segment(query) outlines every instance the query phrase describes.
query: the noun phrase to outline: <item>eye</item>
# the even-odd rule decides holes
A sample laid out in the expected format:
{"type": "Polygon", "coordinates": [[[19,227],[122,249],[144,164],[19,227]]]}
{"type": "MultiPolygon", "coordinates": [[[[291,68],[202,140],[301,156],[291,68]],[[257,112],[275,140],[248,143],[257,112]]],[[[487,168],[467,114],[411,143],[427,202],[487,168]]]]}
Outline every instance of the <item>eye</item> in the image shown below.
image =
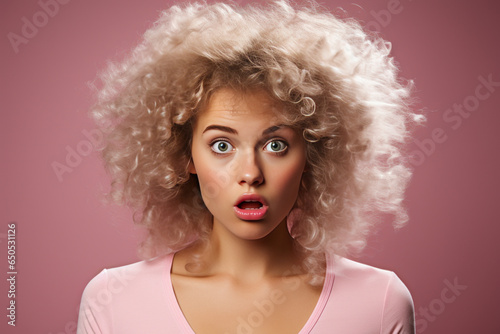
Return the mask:
{"type": "Polygon", "coordinates": [[[266,150],[275,153],[281,153],[285,151],[288,147],[288,146],[284,141],[278,140],[273,140],[266,144],[265,149],[266,150]]]}
{"type": "Polygon", "coordinates": [[[220,154],[224,154],[229,152],[233,150],[233,148],[231,144],[226,141],[222,140],[217,140],[211,144],[211,148],[215,153],[220,154]]]}

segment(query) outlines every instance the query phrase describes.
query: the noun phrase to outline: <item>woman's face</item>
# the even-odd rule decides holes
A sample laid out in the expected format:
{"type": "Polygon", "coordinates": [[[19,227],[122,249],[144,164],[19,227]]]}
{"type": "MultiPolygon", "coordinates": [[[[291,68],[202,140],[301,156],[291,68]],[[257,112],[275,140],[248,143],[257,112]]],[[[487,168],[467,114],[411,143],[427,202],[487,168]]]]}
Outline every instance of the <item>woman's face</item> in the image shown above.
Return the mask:
{"type": "Polygon", "coordinates": [[[214,217],[214,226],[242,239],[253,240],[263,238],[271,232],[284,220],[296,201],[306,161],[306,145],[301,135],[280,122],[278,116],[282,106],[267,95],[264,91],[256,90],[243,93],[230,89],[220,89],[213,94],[205,109],[200,112],[193,127],[191,173],[197,174],[203,199],[207,207],[214,217]]]}

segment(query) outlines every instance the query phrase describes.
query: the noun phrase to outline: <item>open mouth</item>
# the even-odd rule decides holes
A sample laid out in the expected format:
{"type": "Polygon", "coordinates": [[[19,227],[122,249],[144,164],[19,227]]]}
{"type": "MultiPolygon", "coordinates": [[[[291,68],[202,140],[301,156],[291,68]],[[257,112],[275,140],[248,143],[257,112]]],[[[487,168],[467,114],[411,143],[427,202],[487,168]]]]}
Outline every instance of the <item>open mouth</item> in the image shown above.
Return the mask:
{"type": "Polygon", "coordinates": [[[269,208],[269,207],[264,198],[257,194],[245,194],[239,197],[234,206],[234,210],[237,217],[242,220],[249,221],[263,220],[269,208]]]}
{"type": "Polygon", "coordinates": [[[259,209],[263,207],[263,203],[259,201],[250,200],[246,200],[244,201],[243,201],[237,205],[238,208],[248,210],[254,210],[259,209]]]}

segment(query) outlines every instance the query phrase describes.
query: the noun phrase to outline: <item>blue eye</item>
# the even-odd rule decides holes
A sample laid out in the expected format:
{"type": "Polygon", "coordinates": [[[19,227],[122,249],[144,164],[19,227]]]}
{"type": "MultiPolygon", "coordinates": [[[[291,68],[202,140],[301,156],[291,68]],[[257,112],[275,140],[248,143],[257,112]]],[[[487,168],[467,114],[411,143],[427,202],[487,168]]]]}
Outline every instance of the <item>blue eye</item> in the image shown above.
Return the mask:
{"type": "Polygon", "coordinates": [[[211,149],[216,153],[220,154],[224,154],[229,152],[233,150],[233,148],[231,144],[226,141],[222,140],[218,140],[211,144],[211,149]]]}
{"type": "Polygon", "coordinates": [[[274,141],[270,141],[265,147],[266,150],[275,153],[280,153],[285,151],[288,147],[288,145],[284,142],[280,140],[272,140],[274,141]]]}

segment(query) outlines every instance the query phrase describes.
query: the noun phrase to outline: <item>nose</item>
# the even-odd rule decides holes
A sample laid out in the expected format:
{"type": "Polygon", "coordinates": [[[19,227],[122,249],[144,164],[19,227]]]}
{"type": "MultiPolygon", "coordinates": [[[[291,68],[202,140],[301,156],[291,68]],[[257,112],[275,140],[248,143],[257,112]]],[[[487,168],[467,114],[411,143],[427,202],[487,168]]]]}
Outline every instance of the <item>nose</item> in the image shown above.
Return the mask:
{"type": "Polygon", "coordinates": [[[246,184],[252,186],[256,186],[261,185],[264,181],[264,177],[258,158],[255,153],[246,153],[240,161],[240,165],[239,182],[242,185],[246,184]]]}

